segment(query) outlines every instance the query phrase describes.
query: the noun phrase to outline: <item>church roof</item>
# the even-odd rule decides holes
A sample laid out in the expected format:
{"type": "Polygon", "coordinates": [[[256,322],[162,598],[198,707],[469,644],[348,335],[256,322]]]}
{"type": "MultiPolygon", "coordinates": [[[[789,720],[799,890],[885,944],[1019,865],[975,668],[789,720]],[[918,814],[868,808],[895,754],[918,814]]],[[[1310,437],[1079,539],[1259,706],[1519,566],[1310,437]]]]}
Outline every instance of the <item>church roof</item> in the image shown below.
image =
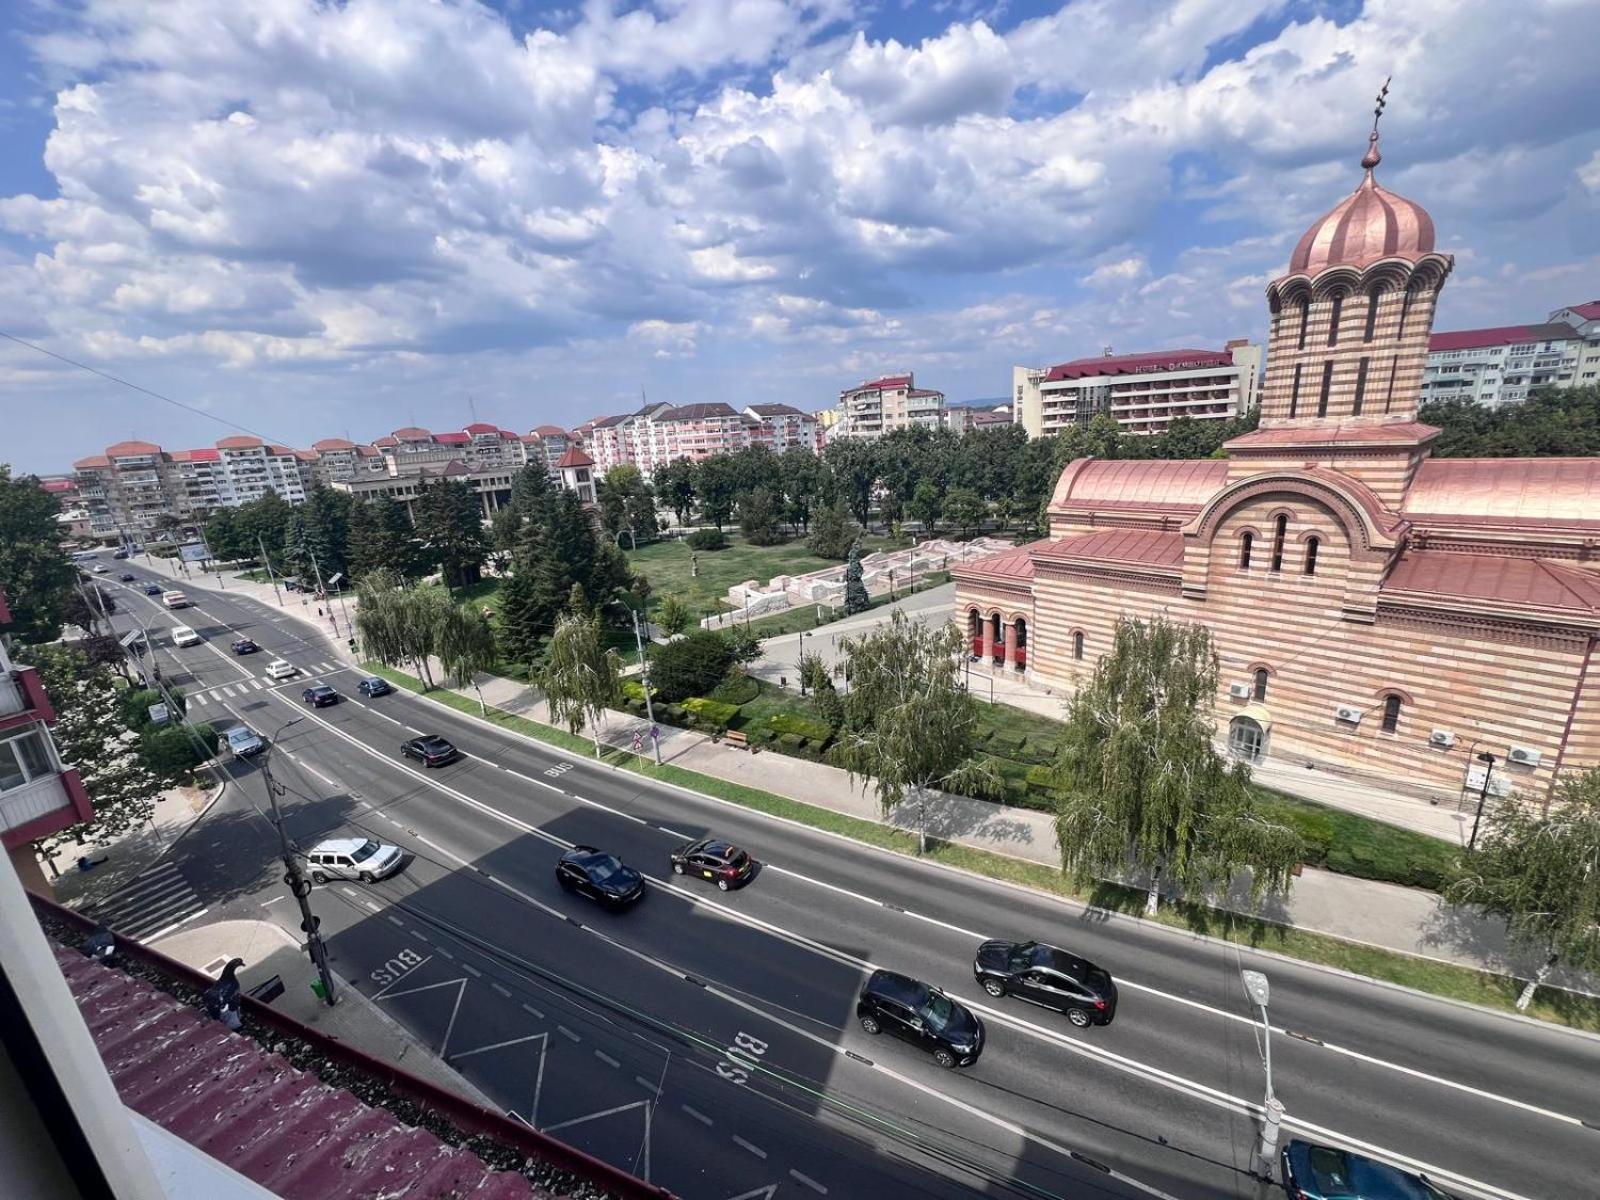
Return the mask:
{"type": "Polygon", "coordinates": [[[1219,459],[1183,460],[1144,460],[1124,461],[1089,459],[1068,465],[1051,500],[1051,507],[1069,506],[1076,507],[1156,509],[1166,511],[1197,511],[1227,481],[1228,463],[1219,459]]]}
{"type": "Polygon", "coordinates": [[[1494,459],[1430,459],[1421,465],[1403,503],[1403,514],[1419,525],[1444,518],[1457,523],[1542,526],[1583,524],[1600,526],[1600,457],[1494,459]]]}
{"type": "Polygon", "coordinates": [[[1157,568],[1178,568],[1182,565],[1184,550],[1181,532],[1124,528],[1113,528],[1060,539],[1038,548],[1036,557],[1053,561],[1111,562],[1157,568]]]}
{"type": "Polygon", "coordinates": [[[1380,445],[1411,445],[1430,440],[1441,431],[1436,427],[1413,421],[1381,424],[1347,423],[1331,423],[1261,429],[1236,437],[1225,444],[1230,454],[1239,450],[1268,450],[1289,446],[1380,445]]]}
{"type": "Polygon", "coordinates": [[[1367,170],[1359,187],[1307,230],[1292,252],[1288,273],[1315,275],[1332,266],[1364,267],[1382,259],[1396,257],[1416,261],[1435,249],[1435,229],[1430,215],[1419,205],[1378,185],[1373,172],[1381,159],[1376,128],[1361,164],[1367,170]]]}
{"type": "Polygon", "coordinates": [[[589,456],[577,445],[571,445],[556,464],[557,469],[568,469],[594,466],[594,460],[589,456]]]}
{"type": "Polygon", "coordinates": [[[1514,606],[1565,615],[1600,616],[1600,574],[1546,560],[1431,550],[1413,550],[1401,555],[1381,587],[1385,598],[1397,598],[1400,592],[1514,606]]]}
{"type": "Polygon", "coordinates": [[[1033,553],[1052,544],[1048,538],[1003,551],[998,553],[957,565],[954,572],[964,577],[978,577],[996,580],[1030,581],[1034,576],[1033,553]]]}

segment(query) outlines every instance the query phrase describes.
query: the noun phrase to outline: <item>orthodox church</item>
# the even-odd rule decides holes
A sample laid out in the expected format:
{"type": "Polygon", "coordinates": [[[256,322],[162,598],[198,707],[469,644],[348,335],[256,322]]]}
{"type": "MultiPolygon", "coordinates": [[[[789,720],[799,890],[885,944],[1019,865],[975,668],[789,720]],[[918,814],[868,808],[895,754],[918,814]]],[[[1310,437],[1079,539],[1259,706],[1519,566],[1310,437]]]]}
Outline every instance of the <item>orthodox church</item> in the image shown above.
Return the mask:
{"type": "Polygon", "coordinates": [[[972,654],[1045,687],[1071,692],[1110,647],[1117,618],[1163,616],[1208,627],[1221,659],[1217,732],[1246,761],[1269,757],[1449,794],[1481,786],[1487,768],[1490,790],[1545,797],[1558,776],[1600,764],[1600,458],[1432,459],[1438,429],[1417,421],[1417,407],[1436,302],[1454,259],[1436,250],[1434,224],[1425,209],[1378,184],[1379,135],[1373,126],[1358,188],[1302,235],[1283,274],[1266,288],[1271,325],[1259,429],[1225,444],[1226,458],[1191,461],[1074,461],[1064,468],[1048,505],[1049,538],[956,569],[956,618],[969,631],[972,654]]]}

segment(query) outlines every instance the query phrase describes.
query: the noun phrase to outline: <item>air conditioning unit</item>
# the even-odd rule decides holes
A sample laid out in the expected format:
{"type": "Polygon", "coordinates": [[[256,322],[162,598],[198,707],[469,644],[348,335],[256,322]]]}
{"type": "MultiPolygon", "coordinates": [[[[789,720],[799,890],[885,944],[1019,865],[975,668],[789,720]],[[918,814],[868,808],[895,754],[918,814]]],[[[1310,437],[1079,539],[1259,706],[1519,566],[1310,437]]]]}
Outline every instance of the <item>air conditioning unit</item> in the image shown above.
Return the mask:
{"type": "Polygon", "coordinates": [[[1230,685],[1229,692],[1231,698],[1240,700],[1249,699],[1252,693],[1251,685],[1243,683],[1235,683],[1230,685]]]}
{"type": "Polygon", "coordinates": [[[1539,766],[1542,756],[1540,751],[1526,747],[1512,746],[1508,748],[1507,759],[1509,763],[1525,766],[1534,767],[1539,766]]]}
{"type": "Polygon", "coordinates": [[[1363,715],[1363,710],[1359,707],[1351,705],[1336,705],[1333,710],[1336,720],[1359,725],[1363,715]]]}
{"type": "Polygon", "coordinates": [[[1453,747],[1456,741],[1456,736],[1452,731],[1440,729],[1430,731],[1429,740],[1430,746],[1447,749],[1453,747]]]}

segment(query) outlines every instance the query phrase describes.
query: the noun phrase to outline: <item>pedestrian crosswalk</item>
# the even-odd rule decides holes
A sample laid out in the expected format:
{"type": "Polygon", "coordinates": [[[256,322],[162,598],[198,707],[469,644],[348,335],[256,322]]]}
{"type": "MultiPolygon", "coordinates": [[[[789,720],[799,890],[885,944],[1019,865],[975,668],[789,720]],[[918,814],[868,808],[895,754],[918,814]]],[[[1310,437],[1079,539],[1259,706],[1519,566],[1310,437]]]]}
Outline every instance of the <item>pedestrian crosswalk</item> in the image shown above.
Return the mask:
{"type": "Polygon", "coordinates": [[[153,941],[209,911],[173,864],[164,862],[140,874],[85,913],[91,919],[108,927],[119,936],[145,942],[153,941]]]}
{"type": "Polygon", "coordinates": [[[218,685],[186,695],[185,699],[200,706],[240,698],[254,692],[288,683],[300,683],[307,685],[325,674],[332,674],[345,668],[326,661],[302,666],[291,680],[281,681],[255,677],[229,684],[218,685]]]}

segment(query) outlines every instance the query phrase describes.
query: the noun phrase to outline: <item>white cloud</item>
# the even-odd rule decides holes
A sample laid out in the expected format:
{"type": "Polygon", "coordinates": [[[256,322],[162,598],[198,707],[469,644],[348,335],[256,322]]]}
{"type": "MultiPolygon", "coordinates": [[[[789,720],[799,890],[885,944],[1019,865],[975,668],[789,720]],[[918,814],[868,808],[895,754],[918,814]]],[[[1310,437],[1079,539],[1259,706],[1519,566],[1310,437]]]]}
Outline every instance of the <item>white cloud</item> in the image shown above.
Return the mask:
{"type": "Polygon", "coordinates": [[[1079,281],[1088,287],[1120,286],[1146,277],[1149,273],[1148,264],[1143,256],[1138,254],[1100,264],[1079,281]]]}

